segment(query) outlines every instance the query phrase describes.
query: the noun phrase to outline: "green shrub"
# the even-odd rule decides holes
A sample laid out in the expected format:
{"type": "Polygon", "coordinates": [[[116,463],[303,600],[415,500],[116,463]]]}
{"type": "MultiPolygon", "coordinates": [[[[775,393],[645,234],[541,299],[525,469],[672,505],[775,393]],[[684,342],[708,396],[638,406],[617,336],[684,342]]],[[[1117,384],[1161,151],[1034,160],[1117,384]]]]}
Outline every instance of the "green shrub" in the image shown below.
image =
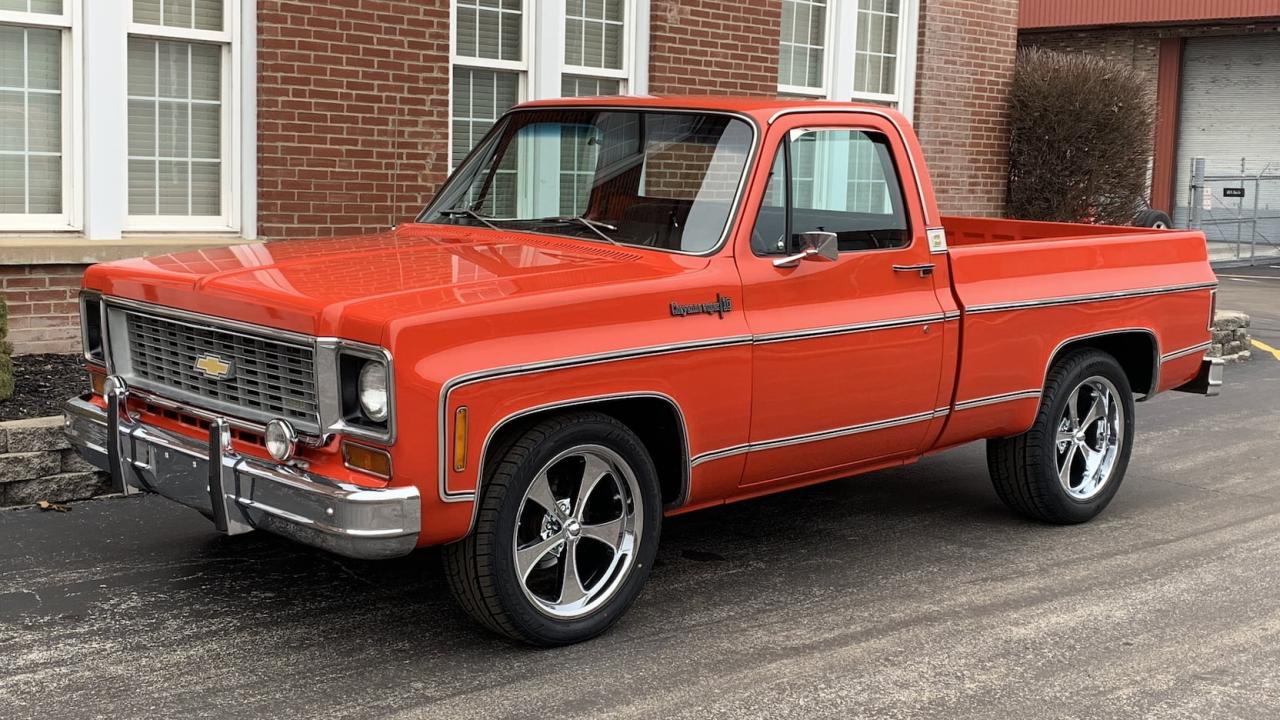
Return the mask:
{"type": "Polygon", "coordinates": [[[1011,217],[1036,220],[1128,224],[1146,205],[1148,194],[1148,165],[1152,150],[1154,108],[1147,78],[1126,65],[1083,54],[1065,54],[1034,48],[1019,50],[1010,101],[1011,126],[1008,212],[1011,217]]]}
{"type": "Polygon", "coordinates": [[[12,344],[7,340],[8,329],[7,306],[2,296],[0,297],[0,400],[6,400],[12,396],[15,386],[14,372],[12,360],[12,344]]]}

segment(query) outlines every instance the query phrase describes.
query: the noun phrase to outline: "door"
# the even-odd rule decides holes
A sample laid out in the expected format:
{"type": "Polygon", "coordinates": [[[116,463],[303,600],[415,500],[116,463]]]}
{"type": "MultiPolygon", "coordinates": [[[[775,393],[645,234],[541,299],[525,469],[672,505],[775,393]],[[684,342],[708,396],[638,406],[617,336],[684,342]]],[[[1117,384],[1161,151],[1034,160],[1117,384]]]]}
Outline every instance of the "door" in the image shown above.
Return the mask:
{"type": "Polygon", "coordinates": [[[752,408],[749,454],[742,483],[801,481],[807,475],[829,473],[886,458],[918,454],[935,411],[943,353],[943,310],[937,298],[921,208],[898,172],[910,164],[887,120],[869,115],[858,127],[805,126],[803,116],[792,119],[775,146],[772,168],[751,236],[750,250],[739,247],[739,268],[743,281],[744,310],[754,338],[752,408]],[[812,258],[788,263],[783,260],[801,249],[808,233],[835,233],[839,251],[834,260],[812,258]]]}
{"type": "MultiPolygon", "coordinates": [[[[1275,175],[1280,159],[1280,36],[1270,35],[1188,38],[1184,49],[1177,147],[1174,225],[1186,228],[1193,157],[1205,157],[1207,176],[1254,176],[1261,173],[1275,175]]],[[[1204,221],[1253,217],[1255,198],[1260,209],[1280,207],[1280,184],[1265,181],[1256,187],[1252,181],[1222,180],[1209,182],[1209,197],[1200,199],[1204,221]],[[1223,186],[1244,187],[1246,198],[1224,198],[1223,186]]],[[[1251,238],[1249,224],[1204,222],[1203,228],[1210,241],[1235,242],[1239,229],[1245,242],[1251,238]]],[[[1280,223],[1264,219],[1258,226],[1259,233],[1274,240],[1280,223]]]]}

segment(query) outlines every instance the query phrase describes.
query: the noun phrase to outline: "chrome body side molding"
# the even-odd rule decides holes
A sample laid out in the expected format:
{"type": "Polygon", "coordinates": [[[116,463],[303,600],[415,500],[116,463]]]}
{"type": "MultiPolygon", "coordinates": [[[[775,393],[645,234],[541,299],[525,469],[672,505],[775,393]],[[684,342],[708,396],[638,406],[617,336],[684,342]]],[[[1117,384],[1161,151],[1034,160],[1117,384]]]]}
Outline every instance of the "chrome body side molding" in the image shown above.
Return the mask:
{"type": "Polygon", "coordinates": [[[1165,294],[1177,293],[1216,288],[1217,282],[1210,282],[1156,287],[1133,290],[1117,291],[1009,302],[970,306],[963,310],[968,314],[978,314],[1064,305],[1142,297],[1165,294]]]}
{"type": "Polygon", "coordinates": [[[749,452],[764,451],[783,447],[827,440],[927,421],[946,415],[950,412],[949,408],[940,408],[931,411],[878,421],[814,432],[731,446],[703,453],[693,458],[692,465],[695,467],[704,463],[749,452]]]}
{"type": "Polygon", "coordinates": [[[1211,346],[1212,342],[1206,342],[1190,347],[1172,352],[1161,356],[1161,362],[1167,362],[1200,352],[1207,351],[1211,346]]]}

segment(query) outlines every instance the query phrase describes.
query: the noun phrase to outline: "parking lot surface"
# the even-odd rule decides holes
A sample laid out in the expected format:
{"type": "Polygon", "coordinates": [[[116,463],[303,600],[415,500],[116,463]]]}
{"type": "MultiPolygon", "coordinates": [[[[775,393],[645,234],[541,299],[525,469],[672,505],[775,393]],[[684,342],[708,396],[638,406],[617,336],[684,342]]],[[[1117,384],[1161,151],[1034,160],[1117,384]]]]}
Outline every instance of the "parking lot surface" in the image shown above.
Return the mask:
{"type": "MultiPolygon", "coordinates": [[[[0,512],[0,716],[8,718],[256,717],[607,718],[837,718],[876,717],[1275,718],[1280,710],[1280,360],[1259,352],[1252,363],[1228,366],[1225,392],[1217,400],[1171,393],[1139,406],[1137,442],[1125,483],[1107,512],[1087,526],[1049,527],[1017,519],[1004,510],[989,487],[982,445],[968,446],[901,468],[667,520],[658,565],[638,603],[613,631],[590,643],[552,651],[534,651],[496,638],[469,622],[449,598],[434,551],[376,564],[339,559],[260,534],[220,537],[200,515],[156,497],[109,499],[76,504],[70,513],[0,512]]],[[[1259,337],[1280,348],[1280,281],[1224,279],[1219,306],[1253,312],[1259,337]]]]}

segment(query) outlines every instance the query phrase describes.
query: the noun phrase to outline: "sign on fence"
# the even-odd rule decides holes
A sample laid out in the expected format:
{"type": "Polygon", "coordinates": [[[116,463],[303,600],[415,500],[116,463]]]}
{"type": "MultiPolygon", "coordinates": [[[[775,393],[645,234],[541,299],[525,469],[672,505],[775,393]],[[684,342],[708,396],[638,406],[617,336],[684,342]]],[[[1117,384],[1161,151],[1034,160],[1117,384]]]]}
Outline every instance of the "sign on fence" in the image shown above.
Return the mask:
{"type": "Polygon", "coordinates": [[[1245,187],[1223,187],[1223,198],[1245,198],[1245,187]]]}

